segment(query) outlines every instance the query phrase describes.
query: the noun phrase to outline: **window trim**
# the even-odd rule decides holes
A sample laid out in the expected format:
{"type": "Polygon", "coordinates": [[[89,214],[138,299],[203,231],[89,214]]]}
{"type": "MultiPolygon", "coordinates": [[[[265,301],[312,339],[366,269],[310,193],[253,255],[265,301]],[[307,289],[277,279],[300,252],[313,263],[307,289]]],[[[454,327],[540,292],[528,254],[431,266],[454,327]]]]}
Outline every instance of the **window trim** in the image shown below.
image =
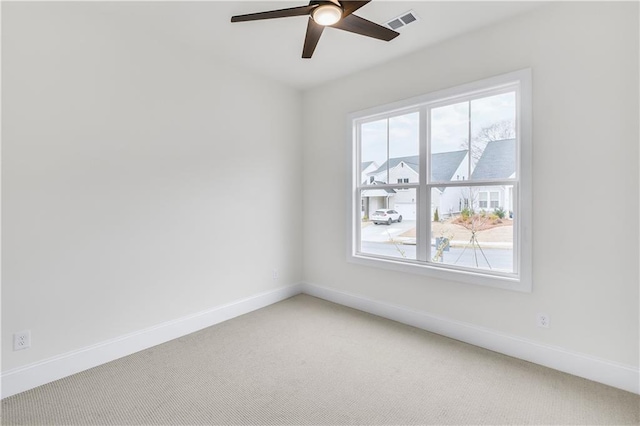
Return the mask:
{"type": "MultiPolygon", "coordinates": [[[[348,169],[347,190],[347,262],[356,264],[421,275],[447,280],[525,292],[532,292],[532,164],[532,143],[531,139],[532,119],[531,69],[524,69],[436,91],[423,95],[351,113],[347,118],[347,165],[348,169]],[[356,252],[360,236],[360,227],[355,225],[356,212],[359,218],[360,204],[358,195],[359,177],[359,150],[357,146],[359,126],[355,125],[421,110],[419,139],[425,142],[429,125],[426,109],[454,102],[456,98],[472,99],[491,96],[517,84],[516,94],[518,107],[516,111],[516,134],[519,141],[516,148],[516,173],[519,183],[513,187],[514,209],[519,219],[514,226],[514,254],[518,262],[516,269],[517,275],[458,268],[454,265],[436,266],[419,261],[396,259],[370,254],[364,255],[356,252]]],[[[420,164],[419,182],[402,186],[416,189],[416,203],[422,205],[424,200],[428,201],[431,195],[427,193],[435,182],[426,183],[427,163],[430,159],[428,148],[423,142],[419,143],[420,164]]],[[[417,232],[422,234],[421,224],[428,223],[429,208],[418,208],[417,232]]],[[[508,184],[506,180],[483,181],[483,186],[508,184]]],[[[460,181],[459,186],[476,186],[474,181],[460,181]]],[[[430,247],[421,247],[426,253],[417,253],[417,259],[423,258],[430,247]]],[[[450,187],[453,182],[446,182],[450,187]]]]}

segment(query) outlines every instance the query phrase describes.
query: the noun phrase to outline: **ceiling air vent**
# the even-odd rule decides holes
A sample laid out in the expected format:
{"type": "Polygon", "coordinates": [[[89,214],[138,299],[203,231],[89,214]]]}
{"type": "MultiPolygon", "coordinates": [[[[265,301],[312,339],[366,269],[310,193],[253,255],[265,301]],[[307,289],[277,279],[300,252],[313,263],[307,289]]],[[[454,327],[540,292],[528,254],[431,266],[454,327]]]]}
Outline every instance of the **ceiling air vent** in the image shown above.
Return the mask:
{"type": "Polygon", "coordinates": [[[418,20],[418,18],[414,11],[411,10],[387,22],[386,25],[393,30],[397,30],[409,24],[418,20]]]}

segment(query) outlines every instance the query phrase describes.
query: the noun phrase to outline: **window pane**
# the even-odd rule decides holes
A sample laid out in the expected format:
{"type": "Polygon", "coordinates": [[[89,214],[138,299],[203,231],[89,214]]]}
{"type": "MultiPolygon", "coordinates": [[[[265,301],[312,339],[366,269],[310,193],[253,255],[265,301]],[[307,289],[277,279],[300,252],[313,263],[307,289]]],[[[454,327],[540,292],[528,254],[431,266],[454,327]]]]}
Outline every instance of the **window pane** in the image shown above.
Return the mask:
{"type": "Polygon", "coordinates": [[[481,208],[486,208],[488,207],[488,203],[487,201],[488,197],[488,193],[486,192],[479,192],[479,201],[478,201],[480,209],[481,208]]]}
{"type": "Polygon", "coordinates": [[[432,109],[431,114],[430,138],[431,144],[431,182],[445,182],[461,180],[467,180],[469,176],[468,146],[469,142],[469,101],[432,109]]]}
{"type": "Polygon", "coordinates": [[[388,183],[387,171],[386,167],[387,159],[387,119],[366,123],[361,125],[361,183],[365,183],[370,184],[375,182],[382,183],[388,183]]]}
{"type": "Polygon", "coordinates": [[[492,209],[496,209],[500,207],[500,193],[498,192],[491,192],[490,195],[490,206],[492,209]]]}
{"type": "Polygon", "coordinates": [[[416,259],[416,234],[417,202],[415,189],[396,190],[390,189],[363,189],[361,193],[362,215],[360,252],[363,253],[396,258],[416,259]]]}
{"type": "Polygon", "coordinates": [[[516,109],[515,104],[516,100],[515,91],[479,99],[471,101],[471,133],[472,137],[471,146],[471,179],[475,180],[515,178],[516,168],[515,138],[516,134],[515,125],[516,109]]]}
{"type": "Polygon", "coordinates": [[[398,179],[403,179],[403,182],[419,182],[419,113],[416,112],[389,118],[389,166],[390,182],[394,182],[398,179]]]}
{"type": "Polygon", "coordinates": [[[438,210],[438,218],[432,216],[431,226],[432,246],[431,250],[433,262],[460,266],[475,269],[492,270],[504,272],[513,272],[513,237],[514,233],[513,204],[513,186],[493,186],[489,187],[449,187],[432,189],[432,203],[438,210]],[[488,209],[480,204],[486,204],[489,196],[493,200],[493,193],[497,194],[496,207],[488,209]]]}

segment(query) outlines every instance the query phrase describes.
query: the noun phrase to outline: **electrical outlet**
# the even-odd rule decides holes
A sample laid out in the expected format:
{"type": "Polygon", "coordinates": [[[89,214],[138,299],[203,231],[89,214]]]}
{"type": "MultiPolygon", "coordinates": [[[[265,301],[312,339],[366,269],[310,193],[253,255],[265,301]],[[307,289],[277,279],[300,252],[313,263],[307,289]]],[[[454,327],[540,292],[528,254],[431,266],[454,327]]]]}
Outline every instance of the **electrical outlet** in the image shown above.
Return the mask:
{"type": "Polygon", "coordinates": [[[277,269],[273,269],[272,273],[272,277],[274,281],[279,279],[279,271],[277,269]]]}
{"type": "Polygon", "coordinates": [[[31,346],[31,339],[30,330],[26,330],[24,331],[18,332],[14,334],[14,351],[26,349],[31,346]]]}
{"type": "Polygon", "coordinates": [[[537,313],[536,320],[537,318],[537,325],[540,327],[545,328],[549,328],[550,324],[550,318],[548,314],[544,313],[537,313]]]}

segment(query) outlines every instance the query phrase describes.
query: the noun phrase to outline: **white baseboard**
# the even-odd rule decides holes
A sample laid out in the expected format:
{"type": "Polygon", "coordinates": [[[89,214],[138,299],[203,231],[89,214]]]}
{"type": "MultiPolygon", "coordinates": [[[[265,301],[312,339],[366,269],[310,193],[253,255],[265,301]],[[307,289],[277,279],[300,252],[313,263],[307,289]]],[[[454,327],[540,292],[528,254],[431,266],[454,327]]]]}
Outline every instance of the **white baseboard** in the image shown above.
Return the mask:
{"type": "Polygon", "coordinates": [[[505,334],[471,324],[452,320],[403,307],[324,287],[310,284],[301,284],[303,293],[422,329],[514,357],[597,382],[638,394],[640,393],[640,370],[636,367],[629,366],[552,346],[505,334]]]}
{"type": "Polygon", "coordinates": [[[253,296],[103,342],[32,364],[3,372],[0,377],[2,398],[22,392],[191,333],[286,299],[300,293],[306,294],[449,337],[481,347],[638,394],[640,393],[640,370],[636,368],[512,336],[481,327],[374,300],[328,288],[310,284],[297,284],[258,294],[253,296]]]}
{"type": "Polygon", "coordinates": [[[300,293],[302,286],[297,284],[265,292],[243,299],[138,331],[35,363],[3,372],[0,377],[1,385],[1,397],[4,398],[71,375],[191,333],[289,298],[300,293]]]}

